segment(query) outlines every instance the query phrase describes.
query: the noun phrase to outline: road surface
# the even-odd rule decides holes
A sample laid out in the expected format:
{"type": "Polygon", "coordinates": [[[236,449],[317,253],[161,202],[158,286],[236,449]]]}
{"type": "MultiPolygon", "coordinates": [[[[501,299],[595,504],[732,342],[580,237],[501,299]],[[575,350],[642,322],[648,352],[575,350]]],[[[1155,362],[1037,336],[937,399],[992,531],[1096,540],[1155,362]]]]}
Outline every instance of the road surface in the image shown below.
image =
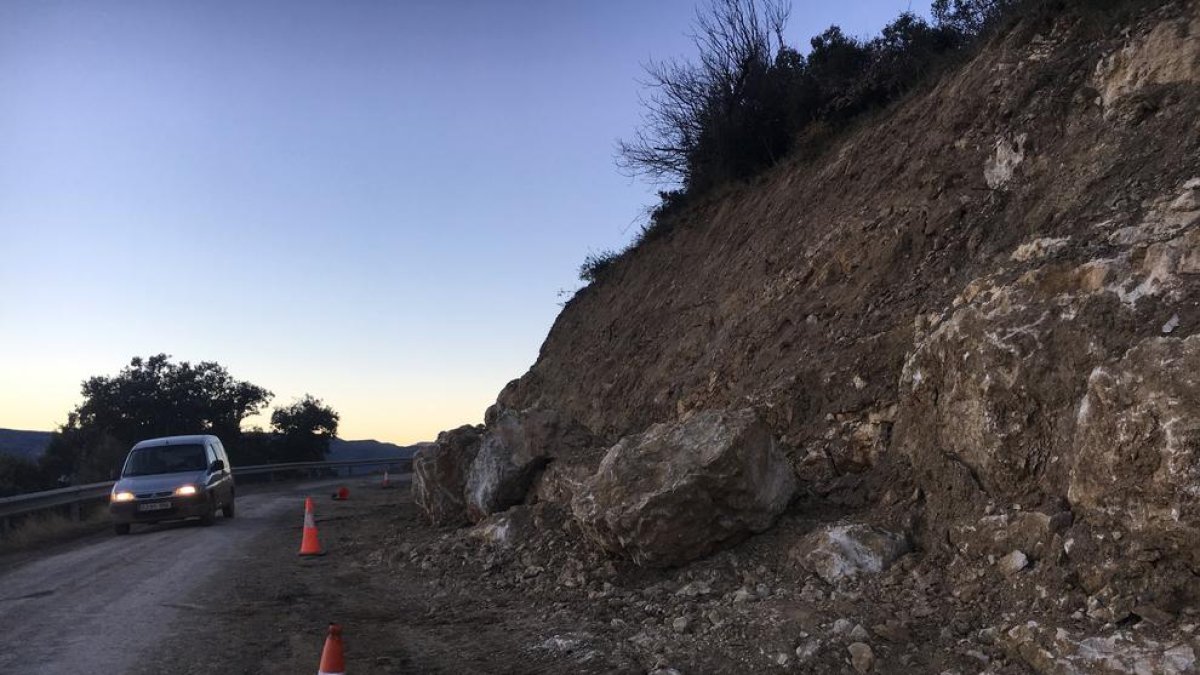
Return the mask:
{"type": "Polygon", "coordinates": [[[139,666],[139,658],[169,636],[172,623],[184,612],[196,609],[190,596],[207,581],[230,566],[255,564],[253,542],[265,529],[298,525],[303,516],[303,494],[322,493],[332,480],[273,491],[238,495],[236,519],[219,518],[213,527],[203,527],[191,522],[135,527],[130,536],[94,536],[0,572],[0,672],[45,674],[124,673],[139,666]]]}

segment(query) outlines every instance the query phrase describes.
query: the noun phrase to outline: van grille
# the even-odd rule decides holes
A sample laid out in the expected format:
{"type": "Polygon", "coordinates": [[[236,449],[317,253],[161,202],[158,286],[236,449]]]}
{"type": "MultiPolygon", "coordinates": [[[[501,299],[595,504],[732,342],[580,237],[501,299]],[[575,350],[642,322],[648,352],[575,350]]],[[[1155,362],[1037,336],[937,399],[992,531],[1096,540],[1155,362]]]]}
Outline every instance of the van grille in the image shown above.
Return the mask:
{"type": "Polygon", "coordinates": [[[174,493],[171,491],[162,491],[158,492],[138,493],[134,496],[138,499],[151,499],[171,496],[174,493]]]}

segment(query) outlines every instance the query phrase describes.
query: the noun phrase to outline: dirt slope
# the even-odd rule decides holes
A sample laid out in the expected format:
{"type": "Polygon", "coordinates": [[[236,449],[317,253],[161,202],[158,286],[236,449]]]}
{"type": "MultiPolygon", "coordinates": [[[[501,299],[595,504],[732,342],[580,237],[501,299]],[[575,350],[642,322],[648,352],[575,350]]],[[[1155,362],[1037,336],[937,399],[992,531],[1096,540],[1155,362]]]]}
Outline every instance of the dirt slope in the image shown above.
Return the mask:
{"type": "MultiPolygon", "coordinates": [[[[1006,267],[1017,245],[1037,237],[1078,236],[1063,256],[1088,256],[1085,246],[1102,244],[1094,226],[1107,220],[1136,218],[1147,199],[1175,189],[1197,173],[1196,72],[1161,74],[1161,79],[1188,78],[1160,84],[1152,77],[1106,109],[1101,89],[1115,87],[1122,74],[1098,75],[1097,65],[1126,46],[1119,26],[1105,28],[1074,21],[1067,25],[1021,25],[957,73],[835,145],[817,162],[781,167],[750,187],[734,188],[685,215],[673,236],[647,244],[567,305],[551,331],[533,368],[500,399],[518,409],[544,403],[573,415],[595,430],[617,438],[694,409],[737,406],[749,400],[773,408],[777,427],[797,447],[819,442],[837,428],[825,416],[855,414],[897,403],[901,365],[914,347],[914,328],[926,315],[946,313],[952,300],[970,281],[1006,267]],[[1013,166],[1007,182],[989,187],[1006,173],[996,160],[1007,157],[1013,166]]],[[[1175,44],[1151,44],[1144,59],[1174,59],[1175,44]]],[[[1161,325],[1148,322],[1133,329],[1149,336],[1161,325]]]]}
{"type": "MultiPolygon", "coordinates": [[[[992,672],[1192,672],[1200,589],[1200,343],[1200,32],[1200,3],[1138,2],[1124,16],[1079,10],[1023,19],[938,83],[845,134],[818,159],[779,166],[750,185],[731,187],[684,212],[671,231],[628,254],[564,307],[530,372],[503,390],[481,433],[490,467],[450,448],[440,455],[447,469],[417,479],[461,493],[458,476],[482,473],[529,491],[522,505],[501,504],[471,530],[446,533],[445,542],[464,542],[544,512],[579,510],[578,491],[618,440],[629,446],[654,423],[686,423],[701,411],[755,409],[784,448],[803,488],[775,529],[731,550],[728,562],[701,561],[648,580],[584,564],[593,593],[642,594],[660,585],[680,591],[699,574],[720,596],[642,612],[631,635],[644,666],[669,663],[722,672],[767,661],[784,670],[916,672],[975,663],[992,672]],[[578,449],[536,441],[578,423],[598,440],[578,449]],[[748,596],[781,602],[766,613],[717,611],[748,596]],[[849,641],[838,620],[875,621],[849,641]],[[714,652],[730,629],[751,640],[714,652]],[[911,542],[911,550],[867,550],[891,541],[911,542]],[[857,563],[866,576],[849,582],[841,574],[857,563]],[[709,638],[685,645],[692,629],[709,638]]],[[[517,538],[514,573],[545,565],[519,552],[544,546],[554,537],[533,526],[517,538]]]]}

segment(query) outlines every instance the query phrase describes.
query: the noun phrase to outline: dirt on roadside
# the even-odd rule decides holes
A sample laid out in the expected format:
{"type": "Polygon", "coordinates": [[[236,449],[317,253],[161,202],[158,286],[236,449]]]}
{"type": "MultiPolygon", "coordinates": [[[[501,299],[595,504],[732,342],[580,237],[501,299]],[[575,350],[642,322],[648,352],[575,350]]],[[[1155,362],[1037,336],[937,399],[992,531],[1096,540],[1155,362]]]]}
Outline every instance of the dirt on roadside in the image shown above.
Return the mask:
{"type": "Polygon", "coordinates": [[[342,624],[349,673],[514,673],[613,672],[613,662],[582,666],[563,654],[539,648],[548,634],[576,633],[581,626],[537,612],[519,589],[503,591],[464,584],[451,594],[441,587],[439,572],[394,568],[384,556],[400,539],[424,548],[443,534],[419,521],[406,482],[391,490],[351,483],[351,499],[344,502],[333,501],[328,494],[314,494],[316,521],[325,557],[298,557],[304,504],[298,497],[295,517],[254,543],[253,564],[230,568],[183,603],[192,612],[172,629],[170,639],[146,659],[136,673],[248,673],[286,674],[316,672],[328,622],[342,624]]]}
{"type": "MultiPolygon", "coordinates": [[[[1030,672],[1004,638],[1004,626],[1030,618],[1068,625],[1085,623],[1072,617],[1069,598],[1035,592],[1055,585],[1056,567],[1036,565],[1015,579],[996,567],[974,565],[933,554],[904,556],[884,574],[832,586],[799,568],[788,554],[791,544],[843,515],[796,507],[773,530],[704,560],[668,570],[645,569],[579,544],[570,519],[549,504],[517,507],[503,518],[465,529],[434,528],[420,518],[406,483],[391,490],[353,482],[350,501],[334,502],[328,494],[313,494],[320,539],[327,556],[299,558],[303,504],[298,495],[295,512],[237,559],[256,563],[233,566],[178,605],[190,610],[135,673],[315,673],[329,621],[344,626],[347,673],[636,673],[853,672],[851,645],[870,643],[873,672],[980,672],[1014,674],[1030,672]]],[[[1147,623],[1140,632],[1147,639],[1159,632],[1147,623]]]]}

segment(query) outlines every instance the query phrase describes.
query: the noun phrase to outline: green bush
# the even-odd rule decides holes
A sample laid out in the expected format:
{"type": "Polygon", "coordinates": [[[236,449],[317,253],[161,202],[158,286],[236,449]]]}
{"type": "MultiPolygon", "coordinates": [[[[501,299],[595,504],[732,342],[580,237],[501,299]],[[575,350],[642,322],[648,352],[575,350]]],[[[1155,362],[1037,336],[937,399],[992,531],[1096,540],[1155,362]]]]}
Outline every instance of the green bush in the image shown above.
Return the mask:
{"type": "Polygon", "coordinates": [[[579,268],[579,278],[586,283],[590,284],[599,280],[602,276],[621,255],[618,251],[607,250],[602,252],[588,254],[584,261],[579,268]]]}
{"type": "Polygon", "coordinates": [[[24,458],[0,453],[0,497],[4,497],[46,489],[50,488],[50,483],[37,463],[24,458]]]}
{"type": "Polygon", "coordinates": [[[699,14],[692,34],[697,53],[695,60],[654,62],[646,66],[648,93],[645,99],[645,124],[618,146],[617,164],[628,172],[675,188],[660,192],[661,201],[637,241],[663,231],[689,198],[708,191],[721,184],[750,177],[789,155],[820,152],[828,135],[859,117],[894,102],[992,31],[1034,13],[1048,17],[1068,10],[1129,4],[1132,0],[933,0],[932,23],[908,11],[900,15],[871,40],[849,37],[836,24],[811,39],[807,56],[781,41],[789,10],[780,0],[713,0],[707,11],[699,14]]]}
{"type": "MultiPolygon", "coordinates": [[[[274,395],[260,386],[233,378],[226,368],[214,362],[176,362],[164,353],[144,358],[136,357],[116,375],[91,377],[82,384],[83,402],[70,412],[66,423],[54,434],[37,467],[43,477],[57,484],[76,484],[110,479],[120,466],[131,446],[138,441],[163,436],[206,433],[218,435],[227,446],[235,466],[263,462],[320,460],[328,450],[330,439],[336,436],[339,416],[331,407],[308,395],[290,405],[275,409],[271,417],[273,434],[258,430],[242,433],[242,421],[261,412],[274,395]]],[[[13,473],[24,468],[15,466],[0,471],[13,473]]]]}
{"type": "Polygon", "coordinates": [[[670,187],[659,192],[659,202],[626,251],[588,255],[580,269],[580,278],[589,283],[596,282],[618,257],[644,243],[671,232],[694,199],[723,184],[751,177],[789,155],[810,159],[820,155],[840,130],[906,95],[932,75],[956,62],[995,32],[1006,31],[1021,20],[1029,31],[1068,12],[1108,24],[1132,8],[1163,0],[932,0],[932,23],[911,12],[902,13],[871,40],[849,37],[836,24],[811,39],[807,56],[782,41],[782,34],[790,11],[781,0],[712,0],[707,12],[699,13],[692,34],[697,53],[695,60],[651,62],[646,68],[648,93],[644,99],[644,122],[631,139],[618,143],[617,164],[627,172],[670,187]]]}

